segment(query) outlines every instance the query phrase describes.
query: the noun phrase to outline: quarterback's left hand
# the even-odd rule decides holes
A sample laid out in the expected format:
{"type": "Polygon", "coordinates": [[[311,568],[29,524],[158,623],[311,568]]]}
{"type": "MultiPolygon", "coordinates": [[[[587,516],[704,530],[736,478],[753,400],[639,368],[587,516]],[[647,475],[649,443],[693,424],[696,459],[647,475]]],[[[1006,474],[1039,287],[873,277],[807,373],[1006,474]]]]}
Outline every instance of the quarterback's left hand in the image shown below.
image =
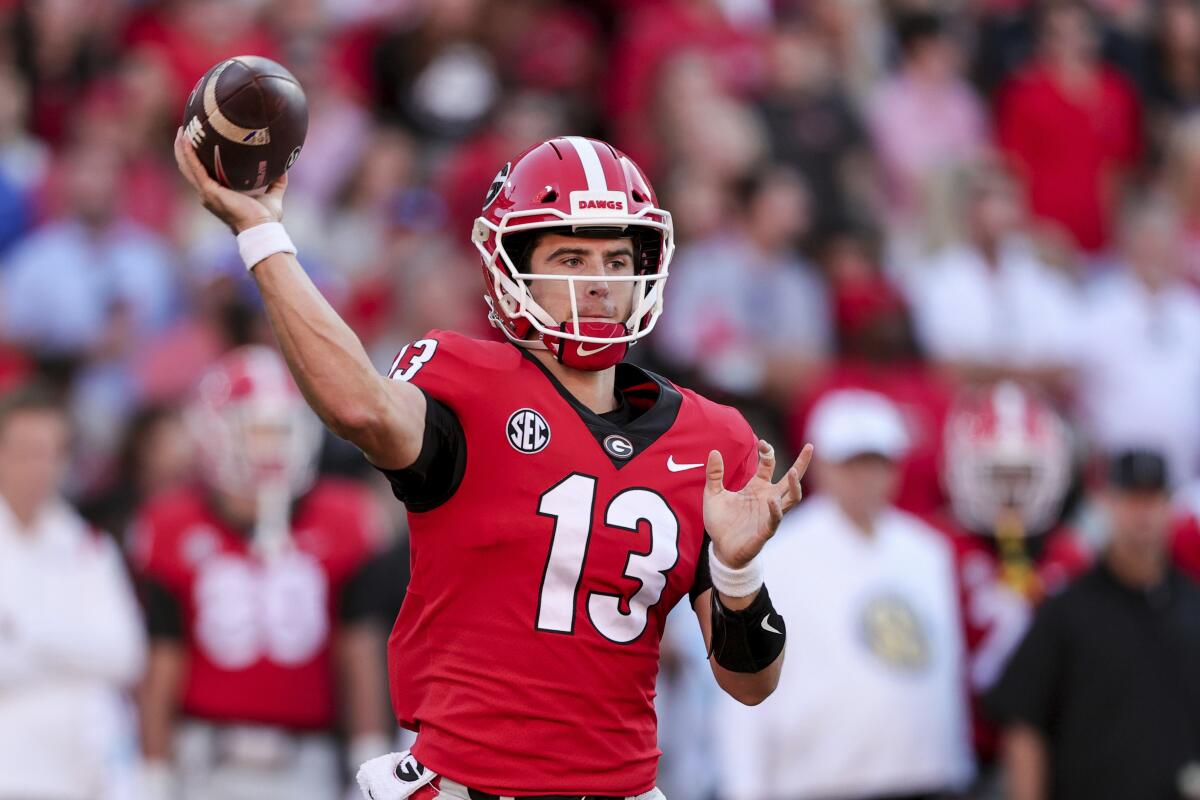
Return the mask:
{"type": "Polygon", "coordinates": [[[802,499],[800,481],[808,468],[813,452],[812,444],[805,445],[794,464],[780,481],[772,483],[776,461],[773,447],[764,440],[759,440],[757,470],[746,486],[737,492],[728,491],[723,484],[724,473],[723,460],[719,451],[713,449],[708,456],[703,508],[705,527],[712,540],[715,553],[720,562],[735,569],[745,566],[758,554],[777,529],[783,515],[802,499]]]}

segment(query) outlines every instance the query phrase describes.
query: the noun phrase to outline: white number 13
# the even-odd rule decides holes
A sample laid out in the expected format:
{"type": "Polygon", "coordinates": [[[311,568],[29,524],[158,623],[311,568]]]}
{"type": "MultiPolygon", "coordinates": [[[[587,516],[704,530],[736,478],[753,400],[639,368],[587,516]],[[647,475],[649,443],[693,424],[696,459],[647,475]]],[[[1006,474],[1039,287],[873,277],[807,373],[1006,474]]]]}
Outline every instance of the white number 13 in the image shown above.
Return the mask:
{"type": "MultiPolygon", "coordinates": [[[[678,563],[678,519],[661,496],[647,489],[632,488],[615,495],[604,514],[607,526],[637,533],[640,521],[649,522],[652,549],[647,553],[630,552],[623,575],[640,583],[640,587],[628,601],[629,613],[621,613],[619,595],[591,591],[587,598],[588,615],[592,624],[605,638],[618,643],[630,643],[639,637],[647,625],[649,609],[659,601],[667,583],[666,573],[678,563]]],[[[564,633],[574,633],[576,602],[591,532],[596,490],[596,478],[575,472],[543,494],[537,514],[555,519],[555,526],[540,593],[537,626],[539,630],[564,633]]]]}

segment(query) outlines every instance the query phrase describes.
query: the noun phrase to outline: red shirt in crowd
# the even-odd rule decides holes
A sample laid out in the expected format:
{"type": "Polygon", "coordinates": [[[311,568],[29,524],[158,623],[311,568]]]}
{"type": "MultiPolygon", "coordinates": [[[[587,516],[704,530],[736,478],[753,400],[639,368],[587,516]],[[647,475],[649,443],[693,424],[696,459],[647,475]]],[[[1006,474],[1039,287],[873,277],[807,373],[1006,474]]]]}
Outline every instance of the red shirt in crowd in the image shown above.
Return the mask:
{"type": "Polygon", "coordinates": [[[1011,159],[1027,185],[1031,209],[1036,216],[1059,223],[1074,236],[1078,245],[1091,253],[1100,250],[1108,241],[1111,216],[1117,197],[1119,172],[1136,161],[1142,148],[1140,107],[1135,90],[1127,79],[1110,67],[1098,66],[1088,87],[1070,93],[1045,65],[1035,64],[1003,85],[998,96],[997,121],[998,144],[1011,159]]]}

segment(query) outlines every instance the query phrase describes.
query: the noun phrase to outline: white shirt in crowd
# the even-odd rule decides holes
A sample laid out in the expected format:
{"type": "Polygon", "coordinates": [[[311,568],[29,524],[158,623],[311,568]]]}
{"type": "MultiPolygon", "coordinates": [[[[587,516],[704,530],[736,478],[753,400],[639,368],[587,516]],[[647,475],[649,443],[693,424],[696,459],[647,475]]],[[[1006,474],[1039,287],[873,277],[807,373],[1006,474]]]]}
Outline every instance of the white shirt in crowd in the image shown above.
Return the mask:
{"type": "Polygon", "coordinates": [[[721,796],[730,800],[793,800],[883,796],[965,786],[973,776],[962,640],[952,554],[945,540],[917,518],[895,509],[883,513],[870,539],[862,534],[831,499],[819,496],[805,502],[785,519],[765,552],[766,580],[775,606],[786,621],[788,641],[779,687],[760,707],[746,707],[722,696],[715,719],[721,762],[721,796]]]}
{"type": "Polygon", "coordinates": [[[963,245],[950,246],[911,274],[907,287],[918,336],[925,350],[936,360],[978,362],[1014,368],[1073,365],[1080,345],[1079,331],[1083,306],[1078,293],[1064,275],[1041,262],[1026,242],[1014,239],[1003,245],[997,266],[991,268],[977,249],[963,245]]]}
{"type": "Polygon", "coordinates": [[[43,511],[30,529],[22,531],[7,504],[0,500],[0,797],[4,800],[104,800],[124,795],[136,761],[136,748],[123,691],[136,681],[143,667],[145,646],[141,617],[118,550],[110,540],[93,532],[71,507],[59,500],[43,511]]]}
{"type": "Polygon", "coordinates": [[[800,352],[817,358],[828,352],[832,336],[825,289],[812,267],[797,257],[764,255],[743,239],[730,237],[714,239],[679,249],[670,281],[672,313],[661,318],[654,340],[661,354],[678,367],[698,369],[711,384],[733,392],[756,392],[765,381],[768,357],[800,352]]]}
{"type": "Polygon", "coordinates": [[[1200,294],[1182,282],[1153,293],[1140,280],[1123,270],[1101,278],[1088,294],[1085,334],[1088,345],[1081,358],[1080,395],[1089,437],[1105,453],[1131,447],[1150,448],[1166,455],[1173,485],[1184,485],[1197,477],[1200,457],[1200,294]]]}

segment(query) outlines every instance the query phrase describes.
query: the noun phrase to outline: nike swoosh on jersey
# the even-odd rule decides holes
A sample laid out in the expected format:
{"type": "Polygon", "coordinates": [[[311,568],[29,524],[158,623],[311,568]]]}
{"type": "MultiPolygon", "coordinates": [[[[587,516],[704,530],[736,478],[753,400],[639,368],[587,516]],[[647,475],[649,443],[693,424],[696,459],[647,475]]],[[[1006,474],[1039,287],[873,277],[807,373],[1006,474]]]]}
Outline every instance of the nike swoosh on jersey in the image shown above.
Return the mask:
{"type": "Polygon", "coordinates": [[[611,346],[611,343],[602,345],[594,349],[587,350],[586,343],[581,342],[577,350],[579,356],[585,357],[599,353],[611,346]]]}
{"type": "Polygon", "coordinates": [[[696,468],[705,467],[705,463],[678,463],[674,461],[673,455],[669,455],[667,462],[667,467],[670,472],[678,472],[696,468]]]}
{"type": "Polygon", "coordinates": [[[769,620],[769,614],[764,616],[761,623],[761,627],[765,630],[773,633],[782,635],[782,632],[770,625],[769,620]]]}

